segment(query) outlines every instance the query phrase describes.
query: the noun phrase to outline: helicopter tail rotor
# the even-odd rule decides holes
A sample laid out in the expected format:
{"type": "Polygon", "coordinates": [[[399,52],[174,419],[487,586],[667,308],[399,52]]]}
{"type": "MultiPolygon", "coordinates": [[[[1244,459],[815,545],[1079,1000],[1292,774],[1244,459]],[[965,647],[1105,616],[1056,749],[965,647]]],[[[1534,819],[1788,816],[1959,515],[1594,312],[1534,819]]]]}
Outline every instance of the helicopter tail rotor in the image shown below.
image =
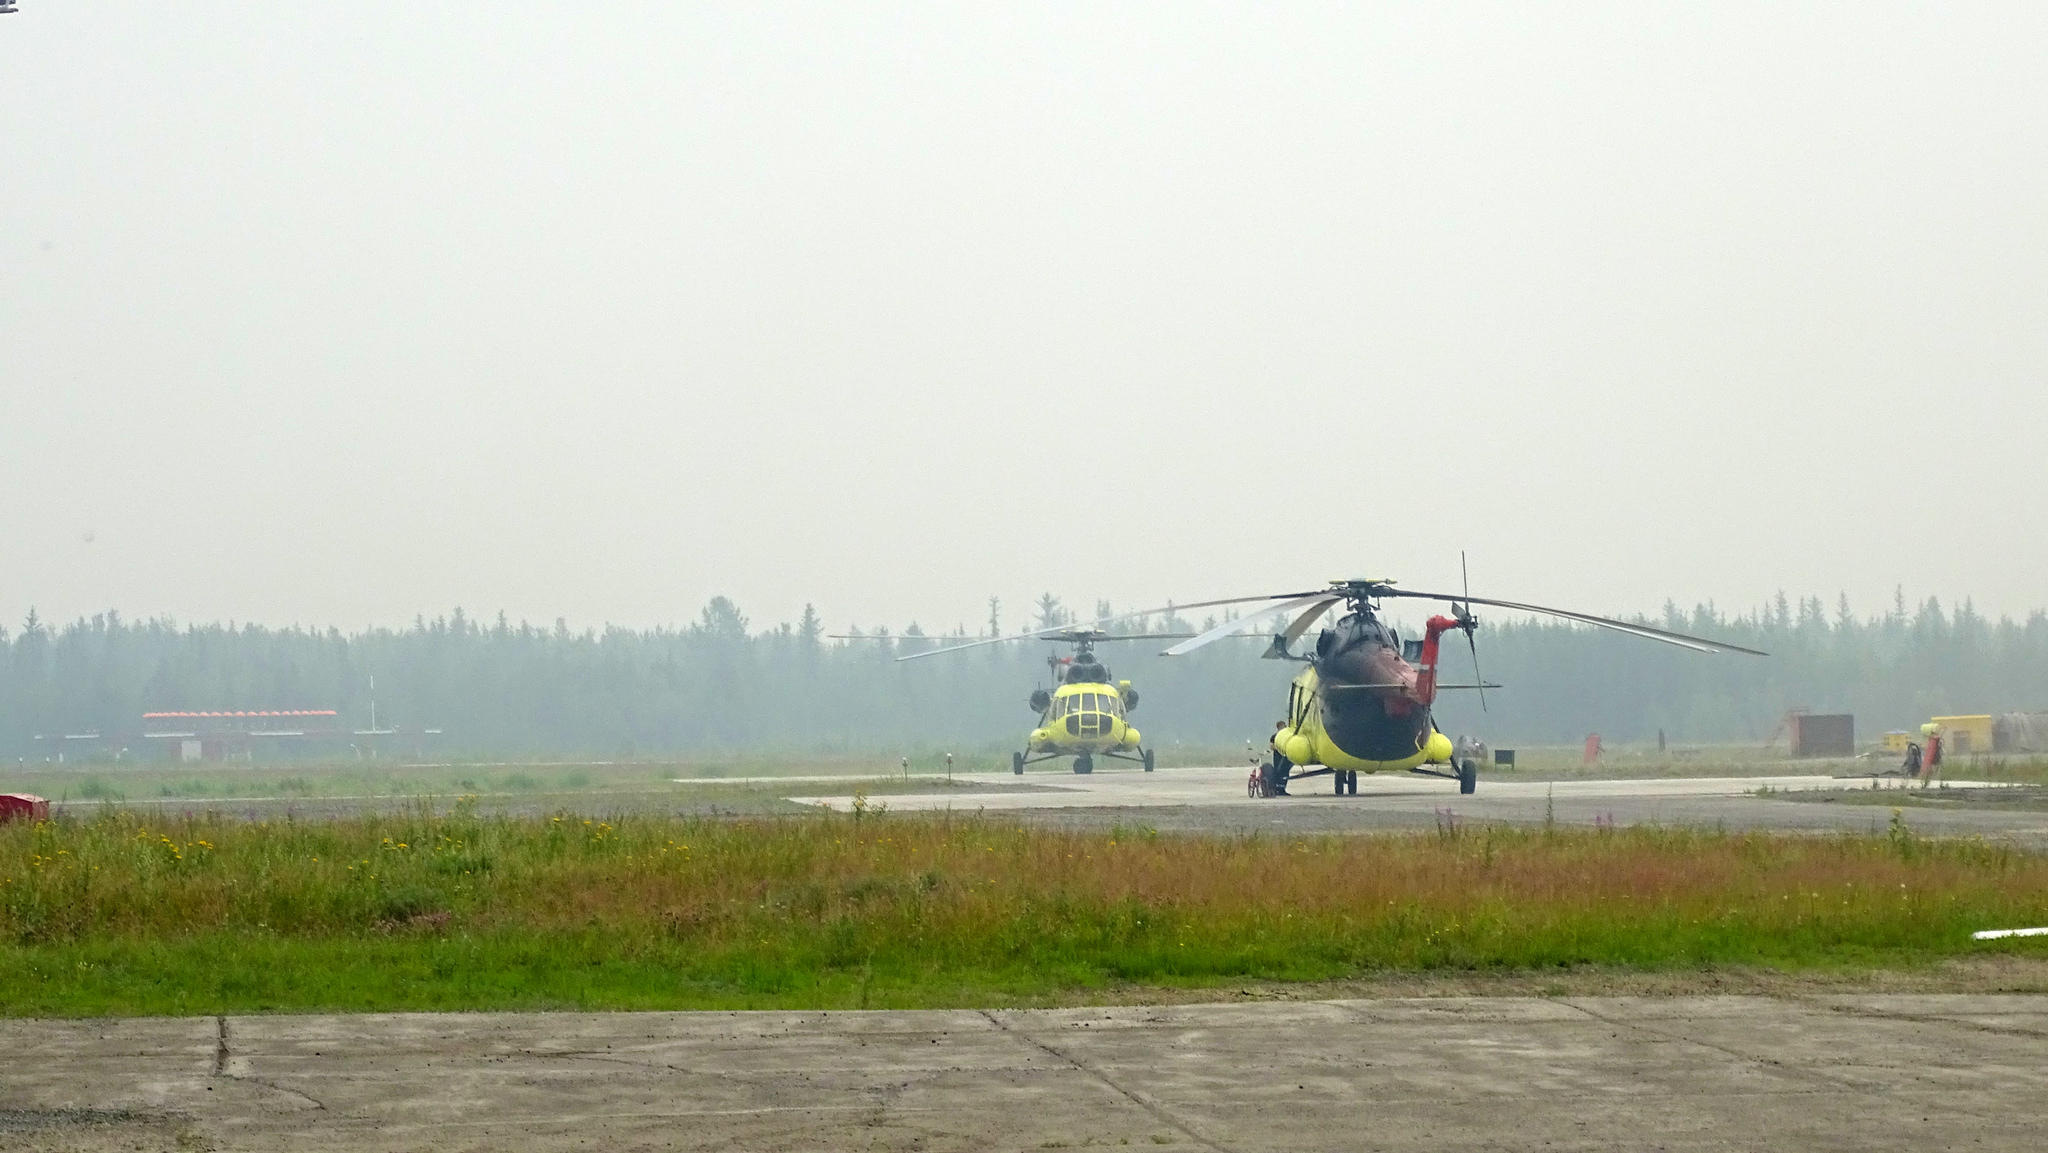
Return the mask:
{"type": "Polygon", "coordinates": [[[1469,570],[1465,551],[1461,549],[1461,575],[1465,597],[1465,602],[1453,606],[1453,613],[1466,637],[1475,672],[1475,681],[1483,711],[1487,711],[1485,692],[1486,684],[1477,654],[1475,635],[1477,620],[1471,609],[1469,586],[1469,570]]]}

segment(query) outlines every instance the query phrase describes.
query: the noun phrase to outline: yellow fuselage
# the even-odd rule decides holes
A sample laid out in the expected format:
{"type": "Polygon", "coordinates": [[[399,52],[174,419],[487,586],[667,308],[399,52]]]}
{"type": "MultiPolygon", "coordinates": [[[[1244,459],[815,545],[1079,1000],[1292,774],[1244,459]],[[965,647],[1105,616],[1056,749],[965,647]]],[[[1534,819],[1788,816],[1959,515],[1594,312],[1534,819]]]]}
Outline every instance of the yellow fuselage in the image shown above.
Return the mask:
{"type": "Polygon", "coordinates": [[[1035,754],[1091,754],[1138,748],[1141,734],[1126,722],[1124,706],[1117,686],[1103,683],[1078,683],[1059,686],[1039,726],[1029,734],[1028,749],[1035,754]]]}
{"type": "Polygon", "coordinates": [[[1271,746],[1296,765],[1320,765],[1337,770],[1366,773],[1410,770],[1425,764],[1451,764],[1454,750],[1452,741],[1425,721],[1417,725],[1413,753],[1385,759],[1371,759],[1353,755],[1335,743],[1323,722],[1322,695],[1317,671],[1311,666],[1294,679],[1290,697],[1289,722],[1274,733],[1271,746]]]}

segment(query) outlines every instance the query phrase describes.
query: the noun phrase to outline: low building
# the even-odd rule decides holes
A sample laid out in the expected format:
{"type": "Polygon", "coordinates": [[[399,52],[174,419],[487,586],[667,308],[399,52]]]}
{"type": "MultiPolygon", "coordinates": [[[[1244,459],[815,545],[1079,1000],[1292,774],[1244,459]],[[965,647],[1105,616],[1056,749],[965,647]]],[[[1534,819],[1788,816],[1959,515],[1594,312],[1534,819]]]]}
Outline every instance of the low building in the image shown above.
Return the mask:
{"type": "Polygon", "coordinates": [[[1998,715],[1993,725],[1993,751],[2000,753],[2048,753],[2048,712],[2012,712],[1998,715]]]}
{"type": "Polygon", "coordinates": [[[190,761],[251,758],[259,747],[305,746],[347,741],[350,732],[340,724],[336,710],[276,710],[266,711],[156,712],[143,714],[144,739],[164,744],[167,760],[190,761]]]}
{"type": "Polygon", "coordinates": [[[1854,719],[1852,714],[1815,714],[1794,712],[1787,716],[1791,755],[1796,758],[1809,757],[1853,756],[1855,752],[1854,719]]]}
{"type": "Polygon", "coordinates": [[[1991,753],[1995,748],[1995,717],[1987,715],[1936,716],[1930,719],[1932,724],[1938,727],[1942,739],[1945,757],[1991,753]]]}

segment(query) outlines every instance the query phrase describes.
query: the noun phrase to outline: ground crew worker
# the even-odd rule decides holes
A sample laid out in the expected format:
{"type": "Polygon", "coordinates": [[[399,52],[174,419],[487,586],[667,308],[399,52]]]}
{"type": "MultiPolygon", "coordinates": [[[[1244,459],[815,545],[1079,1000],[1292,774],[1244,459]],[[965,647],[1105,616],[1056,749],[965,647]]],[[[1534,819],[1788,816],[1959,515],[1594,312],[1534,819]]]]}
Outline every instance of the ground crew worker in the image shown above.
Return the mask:
{"type": "Polygon", "coordinates": [[[1930,777],[1942,761],[1942,736],[1939,725],[1930,722],[1922,726],[1922,732],[1926,739],[1926,749],[1922,762],[1921,777],[1930,777]]]}

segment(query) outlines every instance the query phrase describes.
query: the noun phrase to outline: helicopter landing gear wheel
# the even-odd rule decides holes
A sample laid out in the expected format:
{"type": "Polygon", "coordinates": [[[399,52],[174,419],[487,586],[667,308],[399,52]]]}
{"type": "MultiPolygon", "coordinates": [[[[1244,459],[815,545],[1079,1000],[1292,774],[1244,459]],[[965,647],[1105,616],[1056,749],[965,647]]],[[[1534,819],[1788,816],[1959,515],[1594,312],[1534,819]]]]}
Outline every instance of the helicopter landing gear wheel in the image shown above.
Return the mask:
{"type": "Polygon", "coordinates": [[[1459,763],[1458,770],[1458,778],[1461,794],[1472,794],[1476,791],[1477,763],[1474,758],[1466,758],[1459,763]]]}
{"type": "Polygon", "coordinates": [[[1093,768],[1092,756],[1084,754],[1075,759],[1073,770],[1076,774],[1092,774],[1093,768]]]}
{"type": "Polygon", "coordinates": [[[1013,755],[1013,773],[1021,776],[1024,772],[1024,754],[1016,751],[1013,755]]]}
{"type": "Polygon", "coordinates": [[[1335,780],[1335,795],[1357,795],[1357,771],[1338,771],[1334,774],[1335,780]]]}
{"type": "Polygon", "coordinates": [[[1153,750],[1141,750],[1143,771],[1148,772],[1153,772],[1155,767],[1155,759],[1153,750]]]}

